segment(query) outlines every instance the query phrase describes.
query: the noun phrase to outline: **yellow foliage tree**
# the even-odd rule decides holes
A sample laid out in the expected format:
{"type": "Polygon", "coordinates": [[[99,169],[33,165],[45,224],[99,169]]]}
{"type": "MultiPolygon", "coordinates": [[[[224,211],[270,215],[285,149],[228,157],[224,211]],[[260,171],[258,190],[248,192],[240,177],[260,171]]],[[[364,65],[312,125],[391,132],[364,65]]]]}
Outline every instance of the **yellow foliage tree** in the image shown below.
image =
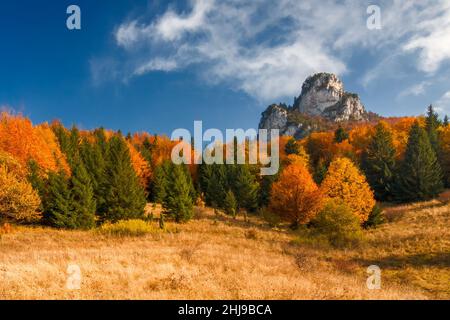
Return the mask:
{"type": "Polygon", "coordinates": [[[25,221],[33,220],[39,217],[38,209],[40,205],[40,198],[27,180],[15,174],[13,171],[9,170],[6,164],[0,164],[0,218],[11,218],[17,220],[27,220],[25,221]]]}
{"type": "Polygon", "coordinates": [[[280,175],[279,179],[273,184],[271,191],[271,198],[269,206],[270,210],[279,215],[284,219],[289,221],[295,225],[308,223],[321,209],[323,198],[319,189],[305,165],[300,162],[293,162],[284,169],[280,175]]]}
{"type": "Polygon", "coordinates": [[[324,194],[330,198],[343,201],[352,211],[356,215],[357,215],[362,223],[367,221],[370,213],[375,205],[375,201],[373,192],[367,182],[365,177],[348,158],[338,158],[331,162],[327,175],[321,185],[321,189],[324,194]]]}

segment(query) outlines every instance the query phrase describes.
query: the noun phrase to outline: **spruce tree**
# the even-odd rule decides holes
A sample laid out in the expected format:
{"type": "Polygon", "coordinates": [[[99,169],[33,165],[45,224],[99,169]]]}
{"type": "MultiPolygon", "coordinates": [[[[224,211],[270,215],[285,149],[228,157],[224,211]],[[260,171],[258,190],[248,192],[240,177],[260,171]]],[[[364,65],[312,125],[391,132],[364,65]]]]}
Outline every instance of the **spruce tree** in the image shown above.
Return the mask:
{"type": "Polygon", "coordinates": [[[95,199],[98,207],[102,207],[105,201],[104,198],[104,190],[102,189],[106,184],[105,180],[106,178],[106,172],[105,174],[106,165],[104,157],[105,156],[102,152],[102,149],[100,145],[97,141],[91,142],[86,139],[84,139],[81,144],[80,149],[80,156],[83,162],[83,164],[89,176],[92,186],[94,194],[95,199]]]}
{"type": "Polygon", "coordinates": [[[226,193],[226,190],[228,190],[228,183],[227,168],[235,166],[228,166],[221,164],[211,164],[211,175],[207,182],[207,186],[205,192],[206,203],[211,206],[213,205],[219,208],[224,208],[224,201],[226,193]]]}
{"type": "Polygon", "coordinates": [[[234,193],[236,196],[239,209],[244,208],[250,211],[254,211],[257,207],[258,201],[258,192],[259,186],[254,175],[253,176],[248,165],[236,165],[235,179],[233,185],[234,193]]]}
{"type": "Polygon", "coordinates": [[[66,174],[62,172],[50,172],[48,176],[47,184],[44,197],[42,198],[44,211],[43,218],[45,223],[56,228],[75,229],[77,228],[77,217],[71,209],[71,206],[73,202],[68,184],[68,180],[66,174]]]}
{"type": "Polygon", "coordinates": [[[172,165],[168,181],[167,195],[164,200],[163,205],[164,210],[169,214],[173,216],[176,222],[185,222],[191,219],[193,214],[193,202],[191,193],[192,191],[192,182],[189,175],[186,172],[182,165],[172,165]]]}
{"type": "Polygon", "coordinates": [[[300,152],[301,147],[295,138],[290,138],[286,144],[285,147],[285,153],[288,155],[292,154],[296,155],[300,155],[301,150],[300,152]]]}
{"type": "Polygon", "coordinates": [[[94,197],[94,193],[91,180],[81,160],[78,160],[74,165],[72,176],[70,180],[71,184],[71,209],[77,221],[77,228],[86,229],[92,229],[95,225],[95,219],[96,203],[94,197]]]}
{"type": "Polygon", "coordinates": [[[229,190],[226,195],[225,199],[224,200],[224,207],[225,213],[234,217],[236,216],[237,206],[237,202],[234,193],[230,190],[229,190]]]}
{"type": "Polygon", "coordinates": [[[417,121],[410,129],[409,136],[404,159],[401,164],[399,174],[396,179],[397,180],[395,193],[397,200],[406,202],[411,201],[427,200],[438,195],[443,188],[442,173],[435,153],[432,147],[426,131],[421,127],[417,121]]]}
{"type": "Polygon", "coordinates": [[[150,197],[153,202],[159,203],[163,203],[166,198],[168,189],[168,180],[170,171],[171,163],[170,161],[166,161],[157,166],[154,172],[151,189],[151,195],[150,197]]]}
{"type": "Polygon", "coordinates": [[[259,190],[259,206],[262,207],[269,205],[272,186],[274,182],[278,179],[280,170],[277,174],[273,175],[267,175],[262,177],[261,180],[259,190]]]}
{"type": "Polygon", "coordinates": [[[127,145],[122,136],[116,135],[111,138],[108,143],[105,172],[106,172],[105,182],[102,188],[104,192],[104,202],[99,208],[98,212],[102,221],[110,221],[115,222],[122,219],[142,218],[144,214],[144,210],[146,203],[146,197],[144,189],[140,184],[137,176],[132,166],[130,154],[127,145]]]}
{"type": "Polygon", "coordinates": [[[334,140],[336,143],[340,143],[348,139],[349,138],[349,134],[345,131],[345,129],[340,126],[339,127],[335,132],[335,136],[334,140]]]}
{"type": "Polygon", "coordinates": [[[443,122],[443,126],[445,127],[449,125],[449,120],[448,115],[445,115],[443,122]]]}
{"type": "Polygon", "coordinates": [[[393,142],[393,138],[391,133],[383,123],[380,123],[375,127],[376,131],[362,157],[362,167],[366,175],[368,181],[375,193],[376,198],[382,201],[391,199],[392,191],[392,187],[395,171],[395,155],[396,151],[393,142]]]}
{"type": "Polygon", "coordinates": [[[439,122],[439,118],[438,114],[434,111],[434,109],[432,105],[431,104],[428,108],[426,119],[426,131],[432,147],[436,154],[440,153],[439,152],[439,138],[438,129],[440,124],[439,122]]]}

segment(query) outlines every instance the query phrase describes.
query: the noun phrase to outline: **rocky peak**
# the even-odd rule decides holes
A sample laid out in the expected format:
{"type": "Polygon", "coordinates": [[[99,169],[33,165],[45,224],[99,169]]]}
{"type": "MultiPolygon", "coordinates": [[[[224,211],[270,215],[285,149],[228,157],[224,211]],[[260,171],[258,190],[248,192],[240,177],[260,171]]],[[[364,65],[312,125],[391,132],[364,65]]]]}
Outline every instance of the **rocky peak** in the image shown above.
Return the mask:
{"type": "Polygon", "coordinates": [[[344,93],[344,87],[342,82],[333,74],[323,73],[319,73],[307,78],[303,84],[301,94],[294,102],[294,109],[296,109],[300,112],[315,115],[320,115],[325,109],[334,105],[340,101],[344,93]]]}
{"type": "Polygon", "coordinates": [[[303,84],[300,96],[296,98],[292,107],[281,104],[274,104],[270,106],[263,112],[259,127],[262,129],[279,129],[281,135],[290,135],[298,137],[305,136],[311,131],[320,129],[309,117],[319,118],[332,123],[347,121],[368,121],[368,115],[357,94],[349,93],[344,90],[344,86],[342,82],[336,75],[328,73],[318,73],[307,78],[303,84]],[[304,121],[307,117],[309,121],[304,121]]]}
{"type": "Polygon", "coordinates": [[[358,95],[350,93],[344,91],[344,86],[342,82],[336,75],[328,73],[319,73],[307,78],[303,85],[301,95],[294,101],[294,108],[300,112],[312,115],[320,115],[332,121],[337,122],[352,120],[367,120],[367,114],[364,107],[360,101],[358,95]]]}

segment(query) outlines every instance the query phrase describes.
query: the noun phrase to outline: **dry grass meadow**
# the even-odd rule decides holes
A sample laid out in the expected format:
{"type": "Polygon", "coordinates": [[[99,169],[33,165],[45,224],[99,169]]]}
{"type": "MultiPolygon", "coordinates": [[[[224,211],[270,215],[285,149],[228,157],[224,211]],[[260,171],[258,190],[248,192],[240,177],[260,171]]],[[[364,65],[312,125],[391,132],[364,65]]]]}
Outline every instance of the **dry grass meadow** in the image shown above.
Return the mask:
{"type": "Polygon", "coordinates": [[[14,226],[12,232],[0,236],[0,299],[450,299],[450,204],[445,199],[403,206],[393,206],[387,209],[388,222],[378,229],[367,232],[365,242],[357,249],[336,249],[306,241],[297,234],[285,228],[272,228],[255,216],[245,223],[241,217],[236,220],[223,216],[216,217],[210,210],[197,208],[197,217],[186,225],[167,224],[170,232],[150,234],[142,237],[118,237],[106,236],[94,231],[61,231],[45,228],[14,226]],[[367,267],[373,264],[379,265],[382,271],[382,289],[369,291],[366,286],[367,267]],[[82,278],[80,291],[66,289],[68,264],[76,264],[81,268],[82,278]]]}

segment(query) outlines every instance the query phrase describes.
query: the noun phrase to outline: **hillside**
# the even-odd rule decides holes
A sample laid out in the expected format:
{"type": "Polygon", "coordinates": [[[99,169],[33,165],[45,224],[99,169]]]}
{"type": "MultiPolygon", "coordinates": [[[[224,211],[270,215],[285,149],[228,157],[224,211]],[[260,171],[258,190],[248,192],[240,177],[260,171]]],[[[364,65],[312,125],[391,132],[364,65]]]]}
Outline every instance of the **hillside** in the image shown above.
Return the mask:
{"type": "Polygon", "coordinates": [[[1,236],[0,245],[0,299],[269,299],[450,299],[450,205],[448,193],[439,200],[385,208],[388,222],[377,229],[366,232],[366,242],[357,249],[338,250],[319,244],[283,227],[271,229],[261,218],[253,217],[245,223],[240,216],[236,221],[226,216],[215,217],[210,209],[196,208],[196,217],[187,224],[176,225],[167,222],[170,233],[120,238],[101,235],[94,231],[59,231],[51,228],[14,226],[12,232],[1,236]],[[366,286],[366,268],[374,263],[382,269],[382,290],[368,290],[366,286]],[[81,291],[66,290],[68,264],[78,264],[82,272],[81,291]]]}

